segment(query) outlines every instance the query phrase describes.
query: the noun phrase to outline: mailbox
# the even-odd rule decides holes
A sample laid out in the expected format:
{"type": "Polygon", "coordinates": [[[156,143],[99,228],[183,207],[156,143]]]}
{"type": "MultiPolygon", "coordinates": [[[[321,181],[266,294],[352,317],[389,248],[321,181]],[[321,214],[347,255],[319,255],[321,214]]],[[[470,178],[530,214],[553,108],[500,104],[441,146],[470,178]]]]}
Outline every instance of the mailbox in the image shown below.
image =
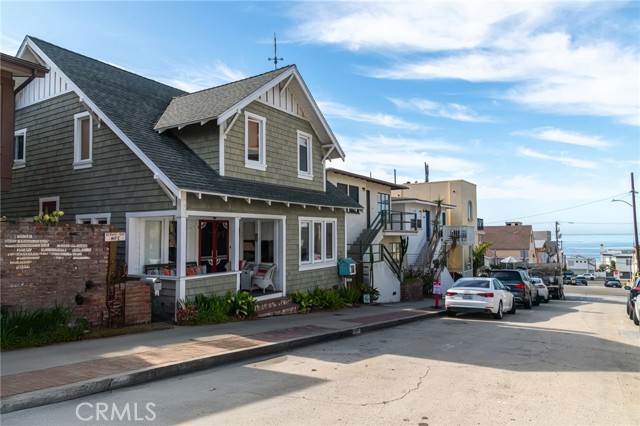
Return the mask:
{"type": "Polygon", "coordinates": [[[159,296],[159,294],[162,289],[162,284],[161,280],[157,278],[145,277],[140,279],[140,282],[152,288],[154,291],[155,296],[159,296]]]}
{"type": "Polygon", "coordinates": [[[350,276],[356,274],[356,263],[353,259],[349,258],[343,258],[338,261],[338,274],[341,276],[350,276]]]}

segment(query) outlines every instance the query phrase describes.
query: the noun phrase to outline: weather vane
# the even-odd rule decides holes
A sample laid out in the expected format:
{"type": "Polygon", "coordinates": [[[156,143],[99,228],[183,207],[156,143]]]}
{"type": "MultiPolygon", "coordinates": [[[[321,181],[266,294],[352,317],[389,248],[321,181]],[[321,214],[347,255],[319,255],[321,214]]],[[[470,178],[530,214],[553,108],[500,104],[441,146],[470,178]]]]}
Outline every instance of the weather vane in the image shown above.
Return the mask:
{"type": "Polygon", "coordinates": [[[273,61],[274,63],[274,69],[277,69],[277,65],[278,61],[282,61],[284,59],[282,58],[278,58],[277,53],[277,47],[276,34],[274,31],[274,57],[272,58],[268,58],[269,61],[273,61]]]}

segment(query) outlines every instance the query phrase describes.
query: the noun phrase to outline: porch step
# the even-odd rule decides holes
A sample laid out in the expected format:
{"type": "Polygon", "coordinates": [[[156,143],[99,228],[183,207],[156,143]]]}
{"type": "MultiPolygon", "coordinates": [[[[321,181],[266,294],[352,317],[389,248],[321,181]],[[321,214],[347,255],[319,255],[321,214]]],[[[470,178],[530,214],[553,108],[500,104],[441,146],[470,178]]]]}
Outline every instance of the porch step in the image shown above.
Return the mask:
{"type": "Polygon", "coordinates": [[[297,314],[299,311],[299,305],[292,303],[290,298],[285,296],[278,298],[261,301],[256,302],[256,315],[260,318],[274,316],[297,314]]]}

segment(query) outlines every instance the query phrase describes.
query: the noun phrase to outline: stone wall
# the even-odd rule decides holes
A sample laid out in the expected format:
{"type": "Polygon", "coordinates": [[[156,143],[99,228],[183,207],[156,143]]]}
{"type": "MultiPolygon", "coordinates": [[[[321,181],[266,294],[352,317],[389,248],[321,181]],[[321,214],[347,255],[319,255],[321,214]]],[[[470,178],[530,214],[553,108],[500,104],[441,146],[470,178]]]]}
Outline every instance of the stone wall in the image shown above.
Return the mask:
{"type": "MultiPolygon", "coordinates": [[[[105,232],[115,232],[115,227],[108,225],[79,225],[74,224],[52,225],[0,222],[0,287],[3,310],[32,312],[41,308],[50,308],[57,305],[73,309],[73,318],[86,317],[92,325],[106,325],[108,318],[106,306],[108,269],[110,261],[110,246],[116,243],[105,242],[105,232]]],[[[126,282],[125,324],[149,323],[151,319],[151,290],[137,281],[126,282]]]]}
{"type": "Polygon", "coordinates": [[[422,280],[406,280],[400,284],[401,294],[401,302],[420,301],[424,299],[423,294],[423,284],[422,280]]]}

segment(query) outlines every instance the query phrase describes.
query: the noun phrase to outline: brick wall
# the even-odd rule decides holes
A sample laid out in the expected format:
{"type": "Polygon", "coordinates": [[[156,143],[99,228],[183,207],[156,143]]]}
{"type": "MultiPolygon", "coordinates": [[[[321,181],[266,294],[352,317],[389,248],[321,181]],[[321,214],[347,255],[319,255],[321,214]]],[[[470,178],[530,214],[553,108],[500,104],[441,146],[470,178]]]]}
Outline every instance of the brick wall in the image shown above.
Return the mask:
{"type": "MultiPolygon", "coordinates": [[[[73,318],[86,317],[92,325],[105,325],[108,317],[106,306],[106,291],[110,244],[116,244],[105,242],[105,232],[115,232],[115,227],[108,225],[48,225],[29,223],[14,224],[0,221],[0,289],[2,306],[11,312],[22,311],[31,312],[40,308],[49,308],[57,305],[73,309],[73,318]]],[[[151,319],[151,297],[149,288],[136,281],[126,283],[125,324],[148,323],[151,319]]]]}

